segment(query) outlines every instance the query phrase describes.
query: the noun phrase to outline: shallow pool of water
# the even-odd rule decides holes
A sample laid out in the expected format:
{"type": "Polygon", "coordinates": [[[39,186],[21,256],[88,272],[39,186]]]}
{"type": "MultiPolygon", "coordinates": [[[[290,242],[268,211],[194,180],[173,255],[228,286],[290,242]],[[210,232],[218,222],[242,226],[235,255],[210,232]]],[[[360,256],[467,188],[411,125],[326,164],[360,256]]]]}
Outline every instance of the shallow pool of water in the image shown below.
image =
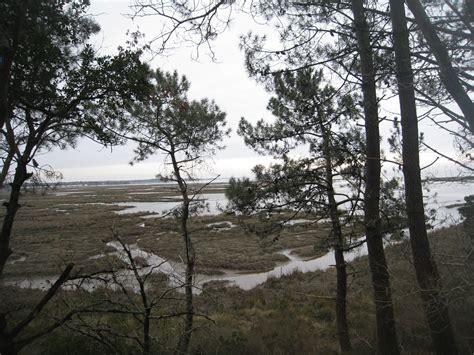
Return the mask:
{"type": "MultiPolygon", "coordinates": [[[[280,264],[269,271],[257,273],[242,273],[235,271],[222,269],[223,275],[195,275],[194,292],[200,294],[204,285],[212,281],[222,281],[246,290],[251,289],[266,282],[269,278],[278,278],[284,275],[289,275],[297,271],[304,273],[319,270],[325,270],[334,264],[334,254],[330,252],[320,257],[308,260],[304,259],[292,254],[292,249],[278,252],[289,258],[289,261],[280,264]]],[[[147,265],[139,270],[140,275],[151,273],[164,273],[168,278],[170,287],[183,291],[185,264],[168,261],[158,255],[142,250],[135,244],[127,245],[134,259],[138,257],[146,261],[147,265]]],[[[110,275],[105,274],[100,276],[100,280],[72,281],[65,285],[65,289],[77,289],[80,282],[80,288],[91,291],[99,287],[105,287],[118,288],[118,284],[114,282],[110,275]]],[[[54,281],[55,277],[42,277],[25,280],[15,280],[3,281],[8,285],[15,285],[22,288],[47,289],[54,281]]],[[[138,292],[139,286],[132,270],[122,270],[114,276],[120,283],[138,292]]],[[[129,262],[128,257],[119,242],[110,242],[106,245],[112,247],[117,250],[106,255],[100,254],[90,258],[100,258],[113,255],[125,262],[129,262]]],[[[345,254],[346,261],[349,262],[360,256],[367,255],[367,249],[365,243],[359,247],[345,254]]]]}
{"type": "MultiPolygon", "coordinates": [[[[160,197],[160,201],[152,202],[121,202],[110,204],[112,205],[128,207],[126,209],[115,212],[120,215],[134,213],[152,213],[156,215],[143,216],[146,218],[154,218],[159,217],[179,207],[181,203],[179,200],[179,196],[165,196],[160,197]]],[[[197,195],[193,203],[201,203],[203,202],[208,206],[199,212],[199,215],[216,215],[221,213],[227,202],[224,193],[209,193],[197,195]]]]}

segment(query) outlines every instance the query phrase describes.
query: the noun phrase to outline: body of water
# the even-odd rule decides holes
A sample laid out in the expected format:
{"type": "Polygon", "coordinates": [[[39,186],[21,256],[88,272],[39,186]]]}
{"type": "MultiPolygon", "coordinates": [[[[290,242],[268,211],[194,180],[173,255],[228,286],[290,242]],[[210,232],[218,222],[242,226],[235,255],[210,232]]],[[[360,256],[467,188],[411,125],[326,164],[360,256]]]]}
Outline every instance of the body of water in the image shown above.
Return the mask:
{"type": "MultiPolygon", "coordinates": [[[[334,255],[332,251],[320,257],[308,260],[299,257],[292,254],[292,250],[283,250],[279,252],[290,259],[267,272],[242,274],[237,271],[227,270],[221,270],[223,275],[195,275],[195,292],[200,293],[203,286],[207,283],[213,281],[222,281],[246,290],[251,289],[265,282],[270,278],[276,278],[290,274],[296,271],[305,272],[320,270],[325,270],[335,264],[334,255]]],[[[438,216],[438,222],[437,227],[452,225],[462,220],[457,208],[451,208],[447,206],[463,203],[466,195],[474,194],[472,183],[441,183],[437,182],[430,185],[431,191],[426,200],[428,207],[436,209],[438,216]]],[[[168,261],[155,254],[142,250],[136,245],[127,245],[134,257],[139,257],[146,261],[148,266],[141,268],[140,273],[144,274],[158,272],[167,275],[170,287],[181,289],[184,284],[184,264],[168,261]]],[[[155,214],[146,217],[160,216],[179,206],[180,201],[169,201],[146,202],[122,202],[115,205],[129,207],[116,213],[120,214],[146,212],[155,214]]],[[[200,195],[196,200],[206,202],[209,208],[201,214],[218,215],[227,202],[223,193],[200,195]]],[[[52,276],[22,280],[3,280],[5,284],[14,285],[25,288],[36,288],[45,289],[49,287],[56,277],[52,276]]],[[[138,291],[138,285],[132,271],[125,270],[119,272],[117,280],[138,291]]],[[[100,281],[93,280],[80,283],[80,287],[90,290],[107,285],[111,287],[111,278],[104,275],[100,281]]],[[[358,247],[345,254],[346,261],[350,262],[356,258],[368,254],[365,242],[358,247]]],[[[128,263],[128,258],[119,242],[111,242],[107,245],[117,250],[109,254],[114,255],[128,263]]],[[[312,220],[296,220],[287,224],[312,223],[312,220]]],[[[78,287],[79,283],[72,281],[65,287],[72,288],[78,287]]],[[[176,199],[176,196],[168,196],[163,199],[176,199]]],[[[93,256],[96,257],[105,257],[105,255],[93,256]]]]}
{"type": "MultiPolygon", "coordinates": [[[[116,212],[117,214],[142,213],[153,213],[142,218],[156,218],[164,215],[175,209],[179,208],[181,204],[179,196],[163,196],[158,198],[158,201],[154,202],[120,202],[112,204],[113,205],[127,207],[126,209],[116,212]]],[[[191,203],[190,208],[197,205],[203,205],[203,209],[200,209],[199,215],[216,215],[221,213],[223,208],[225,208],[227,201],[224,193],[218,193],[210,194],[206,193],[197,195],[195,197],[191,203]]]]}

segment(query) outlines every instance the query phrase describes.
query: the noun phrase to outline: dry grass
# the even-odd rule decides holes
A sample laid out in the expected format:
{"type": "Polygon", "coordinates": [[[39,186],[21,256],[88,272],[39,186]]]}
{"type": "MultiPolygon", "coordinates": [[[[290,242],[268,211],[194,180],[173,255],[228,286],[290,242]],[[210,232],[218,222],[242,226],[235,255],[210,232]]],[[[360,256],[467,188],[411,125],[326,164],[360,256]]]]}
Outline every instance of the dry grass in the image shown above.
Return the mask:
{"type": "MultiPolygon", "coordinates": [[[[336,293],[335,270],[331,269],[325,272],[297,273],[277,279],[272,279],[256,288],[246,292],[236,288],[224,288],[216,284],[207,290],[209,296],[214,302],[203,301],[200,306],[207,308],[217,323],[212,333],[212,339],[220,339],[219,345],[214,344],[211,338],[195,337],[196,348],[226,349],[228,342],[235,344],[234,353],[251,353],[274,354],[307,353],[324,354],[339,352],[335,320],[334,298],[336,293]]],[[[472,234],[465,231],[462,226],[437,231],[430,238],[441,274],[444,295],[449,304],[452,319],[460,346],[463,354],[471,354],[474,347],[474,263],[472,257],[473,245],[472,234]]],[[[408,242],[387,248],[387,255],[391,276],[392,288],[399,339],[404,354],[432,354],[431,341],[425,320],[414,272],[408,242]]],[[[349,323],[354,350],[352,354],[364,354],[375,353],[375,318],[370,275],[367,256],[354,261],[349,269],[348,311],[349,323]]]]}
{"type": "MultiPolygon", "coordinates": [[[[14,252],[5,270],[5,276],[51,275],[57,273],[64,264],[74,262],[78,268],[99,269],[105,266],[100,259],[89,258],[107,252],[106,242],[110,240],[115,231],[128,243],[136,243],[142,248],[172,261],[182,261],[183,247],[177,221],[172,218],[158,218],[142,219],[150,213],[120,214],[115,213],[126,208],[110,204],[117,202],[144,202],[159,201],[166,197],[176,195],[176,190],[170,186],[145,186],[65,188],[50,192],[44,195],[27,193],[21,198],[23,206],[18,212],[14,227],[11,246],[14,252]]],[[[322,243],[329,234],[328,226],[320,225],[305,226],[301,225],[289,226],[282,230],[276,230],[264,238],[247,231],[248,227],[241,225],[235,217],[228,215],[192,217],[189,224],[197,253],[197,269],[206,273],[217,272],[222,268],[246,271],[264,271],[272,268],[278,263],[287,259],[277,251],[290,248],[298,250],[294,252],[305,257],[314,257],[326,251],[328,247],[322,243]],[[207,227],[208,224],[230,221],[236,226],[227,230],[207,227]]],[[[203,192],[222,192],[222,187],[211,186],[203,192]]],[[[274,216],[275,221],[286,216],[274,216]]]]}
{"type": "MultiPolygon", "coordinates": [[[[271,279],[249,292],[217,282],[207,285],[201,295],[196,298],[196,309],[212,318],[216,323],[197,317],[196,332],[192,339],[193,353],[238,354],[333,354],[338,352],[334,304],[335,288],[335,270],[330,269],[325,272],[297,273],[277,279],[271,279]]],[[[68,261],[74,261],[81,267],[92,269],[103,267],[106,259],[88,260],[90,256],[108,251],[103,242],[109,240],[114,229],[128,242],[137,243],[143,248],[170,259],[179,260],[182,245],[176,222],[171,219],[142,219],[140,215],[116,215],[117,206],[86,205],[90,197],[94,202],[128,201],[128,188],[123,190],[94,189],[96,197],[25,195],[27,205],[20,210],[13,238],[13,246],[18,252],[14,257],[26,256],[26,260],[15,262],[6,268],[7,276],[57,273],[61,265],[68,261]],[[79,206],[65,206],[69,203],[79,203],[79,206]],[[145,228],[138,227],[145,221],[145,228]]],[[[276,251],[293,247],[300,256],[313,256],[325,249],[323,241],[329,232],[326,225],[296,225],[280,232],[276,241],[270,242],[275,235],[261,239],[246,231],[242,226],[219,231],[205,227],[211,223],[230,221],[238,226],[238,220],[230,215],[194,217],[192,223],[200,271],[214,272],[221,268],[239,269],[244,271],[263,270],[272,267],[283,258],[276,251]],[[315,250],[314,245],[323,245],[315,250]]],[[[432,248],[437,260],[457,337],[463,354],[471,354],[474,348],[474,268],[472,231],[459,226],[439,231],[431,235],[432,248]]],[[[411,259],[409,245],[405,242],[386,249],[390,269],[395,312],[400,342],[404,353],[419,354],[431,354],[430,339],[423,313],[411,259]]],[[[349,325],[355,354],[375,353],[375,319],[370,275],[367,258],[363,257],[351,263],[348,298],[349,325]]],[[[105,353],[104,349],[89,345],[95,343],[67,330],[63,329],[26,349],[26,353],[105,353]]],[[[1,287],[0,292],[4,301],[0,309],[12,310],[23,306],[26,310],[42,295],[39,291],[1,287]]],[[[155,352],[168,353],[167,348],[175,345],[179,327],[178,319],[153,324],[153,335],[160,340],[155,352]]],[[[120,299],[121,295],[102,291],[91,294],[78,294],[63,292],[61,296],[69,299],[68,304],[103,299],[107,297],[120,299]]],[[[136,320],[109,317],[101,320],[117,325],[120,331],[137,332],[140,328],[136,320]]],[[[159,308],[160,313],[182,309],[181,294],[171,294],[175,299],[165,301],[159,308]]],[[[158,294],[167,287],[165,280],[157,276],[151,294],[158,294]]],[[[123,353],[133,353],[137,351],[133,344],[121,342],[123,353]]],[[[64,304],[58,301],[49,306],[48,310],[60,313],[64,304]]],[[[149,201],[151,195],[133,195],[132,200],[149,201]]],[[[139,192],[145,187],[132,187],[132,191],[139,192]]],[[[158,191],[157,194],[169,195],[170,191],[158,191]]]]}

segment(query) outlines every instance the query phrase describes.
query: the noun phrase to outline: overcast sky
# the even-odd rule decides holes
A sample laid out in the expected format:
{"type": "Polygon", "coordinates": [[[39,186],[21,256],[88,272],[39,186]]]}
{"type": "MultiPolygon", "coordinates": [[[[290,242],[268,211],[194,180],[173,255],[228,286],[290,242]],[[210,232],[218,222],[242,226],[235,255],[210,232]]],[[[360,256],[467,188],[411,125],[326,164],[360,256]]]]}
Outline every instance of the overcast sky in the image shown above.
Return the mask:
{"type": "MultiPolygon", "coordinates": [[[[242,116],[253,122],[261,118],[268,120],[272,118],[266,107],[270,94],[248,77],[244,67],[243,53],[238,48],[240,34],[244,34],[254,25],[250,20],[240,19],[233,22],[230,30],[219,36],[213,45],[218,62],[212,62],[206,55],[202,55],[198,61],[192,59],[193,48],[183,48],[173,51],[168,57],[158,56],[152,60],[151,65],[166,70],[176,70],[181,74],[186,75],[191,83],[190,97],[197,100],[206,97],[214,100],[227,115],[228,125],[234,133],[225,142],[227,148],[219,153],[208,165],[208,170],[202,174],[210,177],[219,173],[222,177],[239,176],[250,176],[250,169],[256,164],[268,164],[272,158],[258,156],[245,146],[242,139],[236,134],[237,124],[242,116]]],[[[45,154],[37,159],[41,164],[49,164],[63,173],[65,181],[86,180],[152,179],[163,167],[162,156],[151,157],[148,161],[132,166],[127,163],[133,159],[133,144],[106,149],[94,143],[84,140],[75,149],[57,150],[45,154]]],[[[92,0],[90,11],[102,28],[101,34],[93,38],[92,43],[99,49],[101,54],[114,53],[118,45],[125,45],[127,38],[126,31],[139,29],[150,39],[157,34],[160,27],[158,17],[150,17],[132,20],[125,15],[131,13],[128,0],[116,1],[92,0]]],[[[447,154],[454,156],[453,143],[446,133],[432,127],[424,126],[427,142],[433,144],[447,154]]],[[[451,166],[441,160],[432,171],[438,175],[451,175],[457,173],[451,166]]],[[[427,164],[435,158],[435,154],[425,153],[422,157],[422,162],[427,164]]],[[[396,111],[396,102],[385,108],[390,111],[396,111]]]]}

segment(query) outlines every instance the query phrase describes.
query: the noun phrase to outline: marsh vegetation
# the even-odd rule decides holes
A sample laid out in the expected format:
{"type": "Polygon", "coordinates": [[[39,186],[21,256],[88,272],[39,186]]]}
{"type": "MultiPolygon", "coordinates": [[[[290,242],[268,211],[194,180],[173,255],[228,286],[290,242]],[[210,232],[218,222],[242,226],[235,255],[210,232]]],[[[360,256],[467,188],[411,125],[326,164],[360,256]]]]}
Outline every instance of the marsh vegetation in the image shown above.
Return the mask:
{"type": "MultiPolygon", "coordinates": [[[[158,34],[127,31],[128,40],[105,56],[92,44],[101,27],[88,10],[89,0],[35,1],[0,1],[0,141],[2,213],[0,236],[0,354],[28,353],[177,353],[376,353],[386,355],[405,353],[468,354],[473,353],[473,190],[453,187],[437,205],[430,201],[421,176],[440,159],[455,165],[461,175],[472,175],[474,119],[472,61],[474,9],[469,1],[323,1],[227,1],[133,0],[130,6],[132,19],[159,18],[158,34]],[[248,75],[267,89],[269,118],[257,120],[253,111],[228,113],[201,89],[198,98],[191,97],[189,78],[156,65],[158,55],[190,42],[198,55],[203,47],[214,60],[214,40],[229,30],[234,19],[243,17],[255,23],[247,34],[239,36],[248,75]],[[43,159],[51,150],[73,148],[88,138],[106,148],[132,143],[130,165],[158,156],[162,164],[153,168],[160,184],[116,186],[87,184],[52,189],[63,176],[43,159]],[[224,184],[215,184],[219,176],[208,169],[210,160],[231,141],[231,124],[253,152],[273,159],[272,163],[255,166],[224,184]],[[453,139],[455,150],[444,153],[445,144],[419,130],[427,123],[453,139]],[[459,207],[457,218],[440,220],[436,215],[459,207]]],[[[220,86],[227,109],[243,107],[237,78],[220,86]]]]}
{"type": "MultiPolygon", "coordinates": [[[[312,260],[329,252],[331,224],[326,220],[317,221],[317,215],[304,214],[268,235],[257,235],[235,215],[222,213],[217,215],[196,215],[189,220],[197,254],[196,273],[209,279],[203,285],[196,276],[195,317],[195,334],[190,343],[190,351],[194,353],[325,353],[338,351],[335,311],[336,278],[332,252],[328,267],[303,273],[299,271],[266,278],[265,282],[246,290],[218,279],[230,272],[234,275],[265,272],[289,261],[280,251],[289,251],[303,260],[312,260]]],[[[25,203],[18,215],[13,248],[20,252],[13,255],[1,284],[2,308],[11,323],[20,320],[26,309],[33,306],[51,284],[35,284],[34,280],[49,280],[53,283],[67,263],[75,263],[73,277],[130,269],[129,263],[110,244],[116,233],[126,243],[175,265],[174,272],[184,274],[182,255],[184,251],[175,219],[165,214],[150,216],[149,212],[135,213],[133,209],[118,205],[120,201],[160,203],[162,195],[167,202],[174,190],[171,185],[150,185],[146,186],[84,187],[62,188],[42,194],[25,192],[23,196],[25,203]]],[[[119,281],[111,279],[107,282],[95,282],[93,289],[84,282],[60,291],[40,317],[29,326],[30,333],[56,321],[69,312],[75,313],[67,325],[25,348],[26,353],[128,353],[142,350],[142,327],[139,292],[130,284],[124,284],[130,291],[126,294],[112,284],[119,281]]],[[[441,271],[457,334],[463,349],[471,349],[472,309],[472,232],[460,225],[440,229],[430,237],[441,271]]],[[[394,285],[394,309],[398,319],[402,345],[407,352],[429,352],[430,344],[416,288],[407,240],[402,238],[387,244],[387,257],[394,285]]],[[[348,265],[348,320],[355,353],[371,353],[375,347],[370,279],[367,257],[362,254],[348,265]]],[[[183,294],[179,284],[170,285],[170,276],[157,270],[146,279],[146,291],[152,300],[165,293],[154,305],[150,320],[151,352],[173,352],[180,320],[170,315],[180,313],[183,294]]],[[[292,213],[282,211],[272,216],[280,227],[292,213]]],[[[135,260],[139,269],[151,266],[145,255],[136,255],[135,260]]],[[[209,185],[204,194],[221,193],[223,185],[209,185]]]]}

